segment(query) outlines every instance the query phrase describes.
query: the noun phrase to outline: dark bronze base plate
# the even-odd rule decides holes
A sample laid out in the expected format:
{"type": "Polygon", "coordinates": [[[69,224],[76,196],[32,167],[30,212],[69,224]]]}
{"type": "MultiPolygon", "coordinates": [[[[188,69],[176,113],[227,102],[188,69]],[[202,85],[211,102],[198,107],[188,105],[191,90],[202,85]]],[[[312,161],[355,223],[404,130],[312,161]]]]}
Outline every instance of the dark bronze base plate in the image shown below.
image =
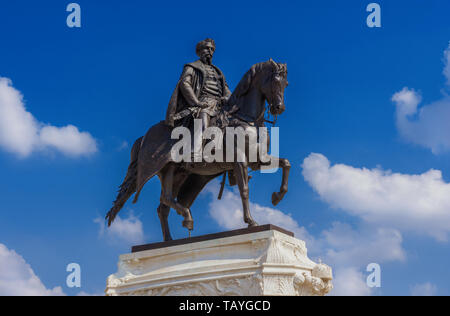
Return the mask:
{"type": "Polygon", "coordinates": [[[265,225],[242,229],[224,232],[182,239],[165,242],[156,243],[144,245],[136,246],[132,247],[132,253],[144,251],[164,248],[194,243],[199,242],[212,240],[216,239],[248,234],[266,231],[272,230],[280,232],[289,236],[294,237],[294,233],[283,229],[274,225],[265,225]]]}

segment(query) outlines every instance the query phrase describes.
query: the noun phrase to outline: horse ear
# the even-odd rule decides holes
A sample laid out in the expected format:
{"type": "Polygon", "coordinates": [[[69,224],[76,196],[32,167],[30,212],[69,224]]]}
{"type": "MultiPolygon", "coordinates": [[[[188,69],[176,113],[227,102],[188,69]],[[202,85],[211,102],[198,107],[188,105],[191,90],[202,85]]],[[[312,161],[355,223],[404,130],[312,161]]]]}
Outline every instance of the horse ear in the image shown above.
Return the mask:
{"type": "Polygon", "coordinates": [[[271,58],[270,57],[269,61],[274,69],[274,70],[278,70],[278,66],[279,67],[277,63],[271,58]]]}

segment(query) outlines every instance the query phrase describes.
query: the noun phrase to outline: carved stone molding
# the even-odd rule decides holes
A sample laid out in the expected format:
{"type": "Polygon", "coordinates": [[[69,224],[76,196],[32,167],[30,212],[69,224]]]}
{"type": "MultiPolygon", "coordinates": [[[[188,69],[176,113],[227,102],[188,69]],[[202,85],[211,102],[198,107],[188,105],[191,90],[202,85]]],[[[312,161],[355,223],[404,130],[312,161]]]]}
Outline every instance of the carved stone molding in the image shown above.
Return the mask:
{"type": "Polygon", "coordinates": [[[120,256],[117,273],[110,276],[107,281],[106,294],[112,296],[261,296],[269,295],[294,296],[322,296],[332,291],[332,269],[324,264],[316,264],[307,257],[307,250],[304,242],[274,230],[260,232],[158,249],[144,251],[120,256]]]}

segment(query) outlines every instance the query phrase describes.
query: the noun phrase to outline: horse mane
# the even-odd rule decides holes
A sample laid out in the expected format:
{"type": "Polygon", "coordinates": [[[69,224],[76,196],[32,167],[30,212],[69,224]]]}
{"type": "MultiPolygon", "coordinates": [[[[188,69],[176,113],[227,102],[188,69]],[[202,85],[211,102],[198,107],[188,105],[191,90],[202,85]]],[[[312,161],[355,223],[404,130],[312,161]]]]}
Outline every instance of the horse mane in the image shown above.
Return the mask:
{"type": "Polygon", "coordinates": [[[236,105],[238,99],[247,94],[249,90],[254,78],[256,74],[263,70],[271,61],[268,61],[264,62],[258,63],[252,66],[242,78],[241,80],[235,89],[230,98],[228,104],[230,106],[236,105]]]}

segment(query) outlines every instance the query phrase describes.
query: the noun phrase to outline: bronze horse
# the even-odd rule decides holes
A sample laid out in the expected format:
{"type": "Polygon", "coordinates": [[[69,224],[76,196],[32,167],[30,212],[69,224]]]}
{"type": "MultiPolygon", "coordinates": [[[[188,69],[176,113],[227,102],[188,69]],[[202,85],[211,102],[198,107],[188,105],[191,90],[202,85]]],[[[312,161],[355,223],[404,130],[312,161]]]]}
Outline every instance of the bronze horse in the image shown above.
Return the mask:
{"type": "MultiPolygon", "coordinates": [[[[229,174],[230,183],[238,185],[243,206],[244,221],[250,227],[258,225],[251,216],[249,204],[248,169],[257,170],[274,163],[281,167],[283,171],[281,190],[272,194],[272,202],[275,206],[282,200],[288,190],[288,180],[290,168],[290,162],[286,159],[269,156],[270,162],[262,162],[259,156],[256,162],[250,162],[248,157],[235,158],[234,162],[191,163],[187,162],[175,163],[171,158],[171,150],[174,142],[171,138],[172,129],[161,122],[151,128],[145,136],[138,139],[133,146],[131,153],[131,161],[127,174],[112,208],[106,216],[109,227],[127,200],[136,192],[134,203],[138,200],[139,195],[146,182],[156,175],[160,178],[162,188],[158,213],[160,219],[164,241],[172,240],[168,224],[168,216],[171,208],[175,209],[179,215],[184,217],[183,226],[191,231],[194,225],[190,209],[195,200],[207,183],[219,176],[229,174]]],[[[282,114],[285,110],[284,97],[284,91],[287,85],[287,66],[271,60],[254,65],[244,76],[229,99],[227,109],[234,109],[227,112],[223,110],[221,115],[226,117],[229,126],[241,126],[244,130],[256,127],[262,127],[265,123],[266,101],[268,102],[270,113],[275,116],[282,114]]],[[[256,145],[246,142],[246,149],[244,155],[248,155],[248,147],[256,145]]],[[[269,141],[266,144],[268,150],[269,141]]]]}

